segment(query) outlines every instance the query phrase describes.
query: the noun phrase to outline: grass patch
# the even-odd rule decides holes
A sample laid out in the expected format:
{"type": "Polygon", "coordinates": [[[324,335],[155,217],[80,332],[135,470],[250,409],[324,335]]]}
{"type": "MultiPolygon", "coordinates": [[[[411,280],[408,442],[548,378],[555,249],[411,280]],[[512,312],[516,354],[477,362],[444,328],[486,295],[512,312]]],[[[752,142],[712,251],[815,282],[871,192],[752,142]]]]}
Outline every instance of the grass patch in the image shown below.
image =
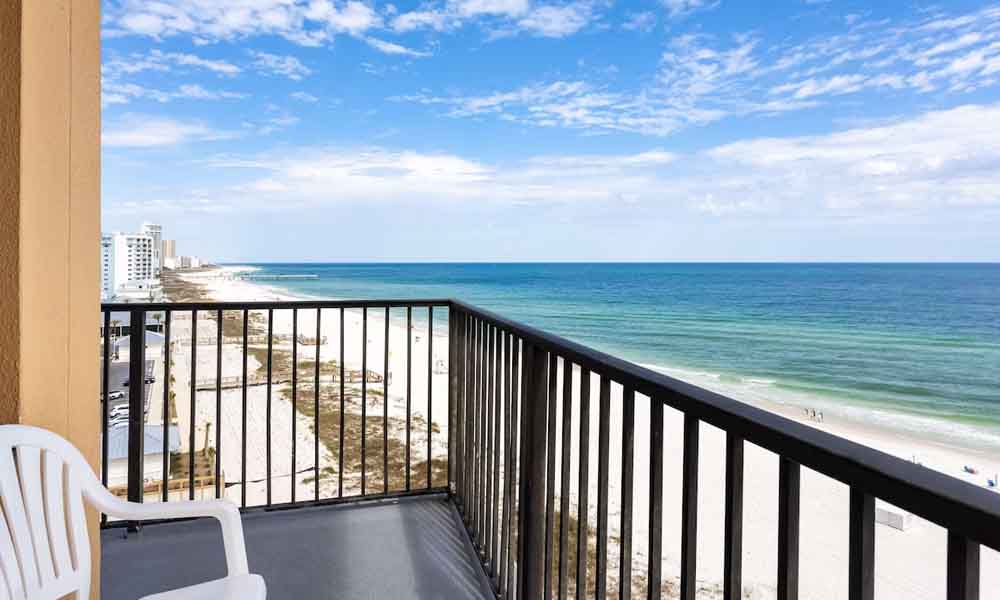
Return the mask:
{"type": "Polygon", "coordinates": [[[172,302],[189,302],[210,301],[211,299],[205,290],[205,286],[187,281],[183,279],[174,270],[166,269],[161,270],[161,280],[162,292],[167,299],[172,302]]]}
{"type": "MultiPolygon", "coordinates": [[[[381,390],[368,390],[366,417],[362,422],[360,389],[357,385],[345,386],[344,405],[344,487],[359,491],[362,465],[361,439],[363,427],[365,435],[365,469],[366,493],[377,493],[383,490],[385,485],[383,462],[385,456],[388,463],[388,491],[403,491],[406,486],[406,418],[391,416],[384,423],[381,390]],[[386,437],[384,425],[388,428],[386,437]]],[[[340,424],[341,419],[339,385],[321,384],[319,398],[319,439],[339,464],[340,424]]],[[[410,451],[410,488],[426,487],[427,483],[426,447],[414,438],[410,451]]],[[[310,420],[311,427],[315,427],[315,399],[311,378],[306,384],[300,384],[297,395],[296,410],[310,420]]],[[[445,486],[447,479],[447,463],[445,459],[435,457],[431,462],[432,483],[436,486],[445,486]]],[[[321,481],[336,481],[337,473],[334,467],[328,466],[320,469],[321,481]]],[[[426,431],[426,420],[415,415],[410,421],[414,431],[426,431]]],[[[291,390],[286,387],[282,392],[283,397],[291,402],[291,390]]],[[[436,424],[431,431],[440,431],[436,424]]]]}
{"type": "MultiPolygon", "coordinates": [[[[579,521],[576,514],[566,514],[568,528],[566,550],[568,563],[566,571],[568,598],[576,597],[578,581],[578,537],[579,521]]],[[[586,597],[594,597],[597,584],[596,573],[597,563],[596,528],[592,522],[587,532],[586,585],[586,597]]],[[[553,598],[558,596],[559,538],[563,514],[557,509],[554,516],[553,537],[553,549],[551,565],[553,598]]],[[[632,598],[648,598],[649,586],[646,570],[633,567],[631,575],[632,598]]],[[[661,598],[679,598],[680,592],[679,577],[664,573],[661,582],[661,598]]],[[[695,597],[701,599],[722,599],[722,585],[715,583],[697,582],[695,597]]],[[[619,597],[618,572],[608,572],[607,598],[615,598],[619,597]]],[[[616,557],[620,544],[620,537],[609,533],[608,538],[608,553],[616,557]]],[[[752,598],[752,592],[746,591],[743,598],[752,598]]]]}
{"type": "MultiPolygon", "coordinates": [[[[234,311],[222,311],[223,320],[222,325],[223,337],[231,340],[235,338],[242,339],[243,335],[243,312],[238,310],[234,311]]],[[[261,335],[266,334],[266,317],[258,313],[254,312],[248,311],[247,316],[247,330],[248,336],[261,335]]],[[[213,321],[217,319],[217,311],[208,311],[207,314],[208,319],[213,321]]]]}
{"type": "MultiPolygon", "coordinates": [[[[279,374],[284,377],[290,376],[292,368],[292,351],[272,347],[271,355],[272,367],[272,378],[277,378],[279,374]]],[[[312,383],[315,373],[315,359],[305,358],[300,355],[297,362],[297,375],[299,380],[304,383],[312,383]]],[[[256,374],[264,377],[267,373],[268,353],[266,346],[248,346],[247,351],[248,355],[256,359],[259,364],[256,374]]],[[[335,371],[339,368],[339,363],[335,360],[320,361],[320,370],[321,376],[335,371]]],[[[368,390],[370,394],[375,390],[368,390]]]]}

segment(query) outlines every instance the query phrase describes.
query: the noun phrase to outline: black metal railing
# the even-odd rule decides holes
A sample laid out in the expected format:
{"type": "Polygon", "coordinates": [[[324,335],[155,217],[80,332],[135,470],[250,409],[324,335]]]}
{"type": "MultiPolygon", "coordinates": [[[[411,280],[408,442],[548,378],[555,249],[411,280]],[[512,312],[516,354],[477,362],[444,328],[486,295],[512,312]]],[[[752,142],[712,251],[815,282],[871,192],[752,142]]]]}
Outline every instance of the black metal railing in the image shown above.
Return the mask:
{"type": "Polygon", "coordinates": [[[875,497],[948,529],[946,596],[951,600],[979,598],[979,546],[1000,549],[1000,496],[944,474],[849,441],[457,301],[452,301],[452,396],[459,425],[456,438],[454,495],[499,596],[522,598],[605,598],[610,592],[625,600],[633,595],[633,580],[639,578],[646,598],[661,598],[663,513],[664,407],[683,412],[679,597],[683,600],[695,599],[698,526],[699,433],[702,422],[725,431],[723,598],[742,598],[743,448],[749,442],[779,456],[776,596],[782,600],[798,599],[800,468],[804,466],[850,487],[847,589],[851,600],[872,599],[875,581],[875,497]],[[633,502],[636,394],[649,398],[648,466],[649,504],[646,573],[633,573],[633,502]],[[609,576],[609,494],[613,483],[620,493],[617,533],[617,574],[609,576]],[[610,422],[621,422],[615,465],[620,467],[621,482],[609,481],[610,422]],[[595,487],[589,479],[591,460],[597,460],[596,519],[591,523],[589,505],[595,487]],[[591,402],[597,399],[597,456],[592,456],[591,402]],[[571,454],[577,455],[577,489],[571,490],[571,454]],[[579,433],[573,443],[573,405],[579,406],[579,433]],[[620,390],[621,400],[612,419],[612,385],[620,390]],[[569,519],[571,495],[576,495],[576,524],[569,519]],[[559,503],[555,502],[556,472],[559,480],[559,503]]]}
{"type": "Polygon", "coordinates": [[[348,501],[360,498],[447,492],[446,454],[434,445],[448,433],[446,418],[435,416],[435,402],[445,408],[446,392],[435,398],[436,367],[434,338],[446,335],[445,328],[434,322],[448,317],[448,300],[407,301],[388,300],[355,302],[323,301],[296,302],[108,304],[102,306],[102,482],[133,501],[167,501],[228,496],[244,509],[277,508],[348,501]],[[405,353],[405,382],[405,415],[390,415],[390,354],[405,353]],[[380,357],[372,357],[371,321],[382,324],[380,357]],[[113,336],[131,323],[146,323],[146,335],[113,336]],[[390,335],[392,323],[406,328],[405,340],[397,349],[390,335]],[[337,343],[322,345],[325,322],[335,324],[337,343]],[[421,389],[411,385],[417,368],[424,369],[427,385],[421,389]],[[280,318],[290,321],[290,332],[279,335],[274,324],[280,318]],[[415,357],[414,335],[424,338],[425,354],[415,357]],[[394,455],[396,436],[405,440],[405,450],[394,455]],[[156,449],[143,447],[149,438],[158,438],[156,449]],[[312,319],[309,332],[301,331],[303,319],[312,319]],[[361,366],[347,364],[354,353],[361,366]],[[424,447],[410,447],[420,437],[424,447]]]}
{"type": "MultiPolygon", "coordinates": [[[[679,598],[695,599],[698,532],[699,437],[702,423],[725,432],[723,598],[738,599],[742,592],[744,446],[750,443],[778,455],[776,597],[787,600],[799,597],[800,468],[805,467],[850,486],[847,586],[851,600],[874,597],[876,497],[947,529],[947,596],[949,600],[978,598],[980,545],[1000,550],[1000,497],[967,483],[454,300],[391,301],[156,304],[104,305],[103,432],[108,441],[112,311],[128,311],[131,322],[146,322],[147,314],[163,313],[162,471],[166,475],[157,500],[172,501],[173,471],[183,473],[183,497],[196,497],[196,409],[201,397],[214,392],[215,445],[202,444],[214,468],[200,489],[235,498],[244,509],[304,506],[376,497],[447,492],[456,504],[498,598],[631,598],[635,580],[646,598],[660,599],[663,581],[664,409],[682,412],[679,598]],[[275,473],[272,458],[273,387],[290,398],[292,414],[307,413],[312,420],[313,451],[300,472],[314,477],[311,498],[299,497],[294,475],[286,498],[271,495],[286,473],[275,473]],[[648,478],[649,501],[645,564],[635,560],[633,542],[637,395],[648,399],[648,468],[637,476],[648,478]],[[197,385],[199,319],[207,315],[215,321],[215,337],[239,348],[239,377],[227,392],[223,343],[215,344],[215,389],[197,385]],[[184,425],[169,409],[178,343],[190,351],[187,453],[171,450],[168,425],[184,425]],[[252,482],[247,469],[248,435],[248,389],[266,384],[264,422],[267,450],[264,482],[252,482]],[[405,380],[403,425],[390,427],[390,326],[394,310],[397,323],[405,323],[405,380]],[[241,406],[239,478],[222,477],[224,452],[230,452],[218,425],[233,389],[241,406]],[[291,312],[291,372],[274,371],[276,314],[291,312]],[[371,477],[368,400],[381,410],[381,481],[371,477]],[[447,417],[435,419],[434,379],[441,345],[447,348],[447,417]],[[312,372],[300,371],[300,316],[316,314],[312,372]],[[362,376],[352,379],[345,350],[345,315],[354,312],[362,331],[355,355],[362,376]],[[335,360],[324,364],[319,345],[326,321],[339,317],[339,349],[335,360]],[[370,362],[368,328],[372,314],[383,319],[383,355],[370,362]],[[322,486],[321,448],[335,458],[335,484],[322,486]],[[266,356],[266,371],[260,385],[248,373],[248,355],[266,356]],[[414,369],[426,369],[426,391],[413,386],[414,369]],[[618,491],[617,523],[610,523],[611,489],[618,491]],[[186,315],[188,336],[177,342],[178,315],[186,315]],[[332,435],[324,437],[324,410],[335,415],[332,435]],[[414,337],[426,334],[426,357],[415,351],[414,337]],[[266,347],[248,347],[248,339],[258,340],[266,323],[266,347]],[[433,440],[444,441],[448,451],[436,457],[433,440]],[[353,432],[345,417],[361,420],[360,431],[353,432]],[[402,459],[388,449],[402,439],[402,459]],[[346,465],[360,454],[359,474],[346,465]],[[381,359],[381,372],[368,370],[381,359]],[[620,480],[611,481],[612,463],[620,480]]],[[[144,387],[129,385],[128,497],[149,501],[143,463],[144,387]]],[[[130,337],[128,370],[131,381],[145,380],[145,345],[139,335],[130,337]]],[[[291,444],[293,475],[299,465],[297,440],[291,444]]],[[[105,442],[102,467],[107,484],[109,444],[105,442]]],[[[288,435],[300,435],[293,417],[288,435]]]]}

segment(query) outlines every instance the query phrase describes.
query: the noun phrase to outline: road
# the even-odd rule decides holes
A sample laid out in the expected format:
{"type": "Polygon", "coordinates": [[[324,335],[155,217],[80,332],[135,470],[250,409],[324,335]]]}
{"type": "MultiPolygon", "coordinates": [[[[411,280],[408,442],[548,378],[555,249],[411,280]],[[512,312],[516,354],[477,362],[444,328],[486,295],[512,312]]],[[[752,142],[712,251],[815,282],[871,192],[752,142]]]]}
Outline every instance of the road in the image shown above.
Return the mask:
{"type": "MultiPolygon", "coordinates": [[[[108,375],[108,383],[109,393],[120,391],[124,392],[125,396],[123,399],[109,402],[112,408],[119,405],[128,404],[128,400],[129,388],[123,384],[129,379],[129,364],[124,361],[119,361],[110,363],[108,375]]],[[[146,374],[154,374],[155,360],[146,360],[146,374]]],[[[153,385],[145,385],[145,404],[148,406],[153,385]]]]}

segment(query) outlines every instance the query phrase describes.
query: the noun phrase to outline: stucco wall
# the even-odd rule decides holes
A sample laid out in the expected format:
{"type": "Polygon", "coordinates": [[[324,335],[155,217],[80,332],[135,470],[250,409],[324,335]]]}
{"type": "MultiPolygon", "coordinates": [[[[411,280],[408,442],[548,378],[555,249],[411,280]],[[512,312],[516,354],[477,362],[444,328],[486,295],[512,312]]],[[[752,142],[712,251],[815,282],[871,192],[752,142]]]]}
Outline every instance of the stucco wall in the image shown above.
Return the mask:
{"type": "Polygon", "coordinates": [[[0,422],[16,422],[18,415],[18,352],[16,346],[19,335],[19,296],[17,292],[19,273],[18,266],[19,183],[20,179],[19,160],[20,104],[20,5],[16,2],[0,2],[0,422]]]}
{"type": "MultiPolygon", "coordinates": [[[[97,466],[99,453],[99,366],[98,362],[100,203],[100,0],[0,0],[0,287],[0,422],[20,422],[44,427],[67,437],[97,466]]],[[[92,539],[97,550],[97,522],[92,514],[92,539]]]]}
{"type": "Polygon", "coordinates": [[[100,195],[100,39],[99,0],[53,0],[22,2],[7,0],[0,9],[0,158],[2,215],[0,219],[0,315],[0,419],[42,425],[67,437],[93,458],[98,450],[98,358],[100,195]]]}

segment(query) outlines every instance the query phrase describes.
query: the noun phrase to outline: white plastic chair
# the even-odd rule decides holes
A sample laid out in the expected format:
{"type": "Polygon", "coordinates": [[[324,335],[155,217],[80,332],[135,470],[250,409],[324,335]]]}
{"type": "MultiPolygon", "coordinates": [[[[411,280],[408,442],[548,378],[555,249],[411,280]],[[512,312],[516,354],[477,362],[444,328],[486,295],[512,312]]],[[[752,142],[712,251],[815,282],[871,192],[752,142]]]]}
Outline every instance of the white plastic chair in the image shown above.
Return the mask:
{"type": "Polygon", "coordinates": [[[197,585],[148,596],[144,600],[265,600],[267,587],[259,575],[249,574],[240,514],[234,504],[226,500],[194,501],[143,504],[122,501],[103,487],[79,451],[66,440],[44,429],[18,425],[1,425],[0,430],[0,495],[3,516],[0,520],[0,599],[23,600],[49,600],[75,593],[79,600],[88,600],[90,590],[91,558],[83,501],[110,516],[131,520],[202,517],[215,517],[221,525],[228,571],[228,577],[197,585]]]}

